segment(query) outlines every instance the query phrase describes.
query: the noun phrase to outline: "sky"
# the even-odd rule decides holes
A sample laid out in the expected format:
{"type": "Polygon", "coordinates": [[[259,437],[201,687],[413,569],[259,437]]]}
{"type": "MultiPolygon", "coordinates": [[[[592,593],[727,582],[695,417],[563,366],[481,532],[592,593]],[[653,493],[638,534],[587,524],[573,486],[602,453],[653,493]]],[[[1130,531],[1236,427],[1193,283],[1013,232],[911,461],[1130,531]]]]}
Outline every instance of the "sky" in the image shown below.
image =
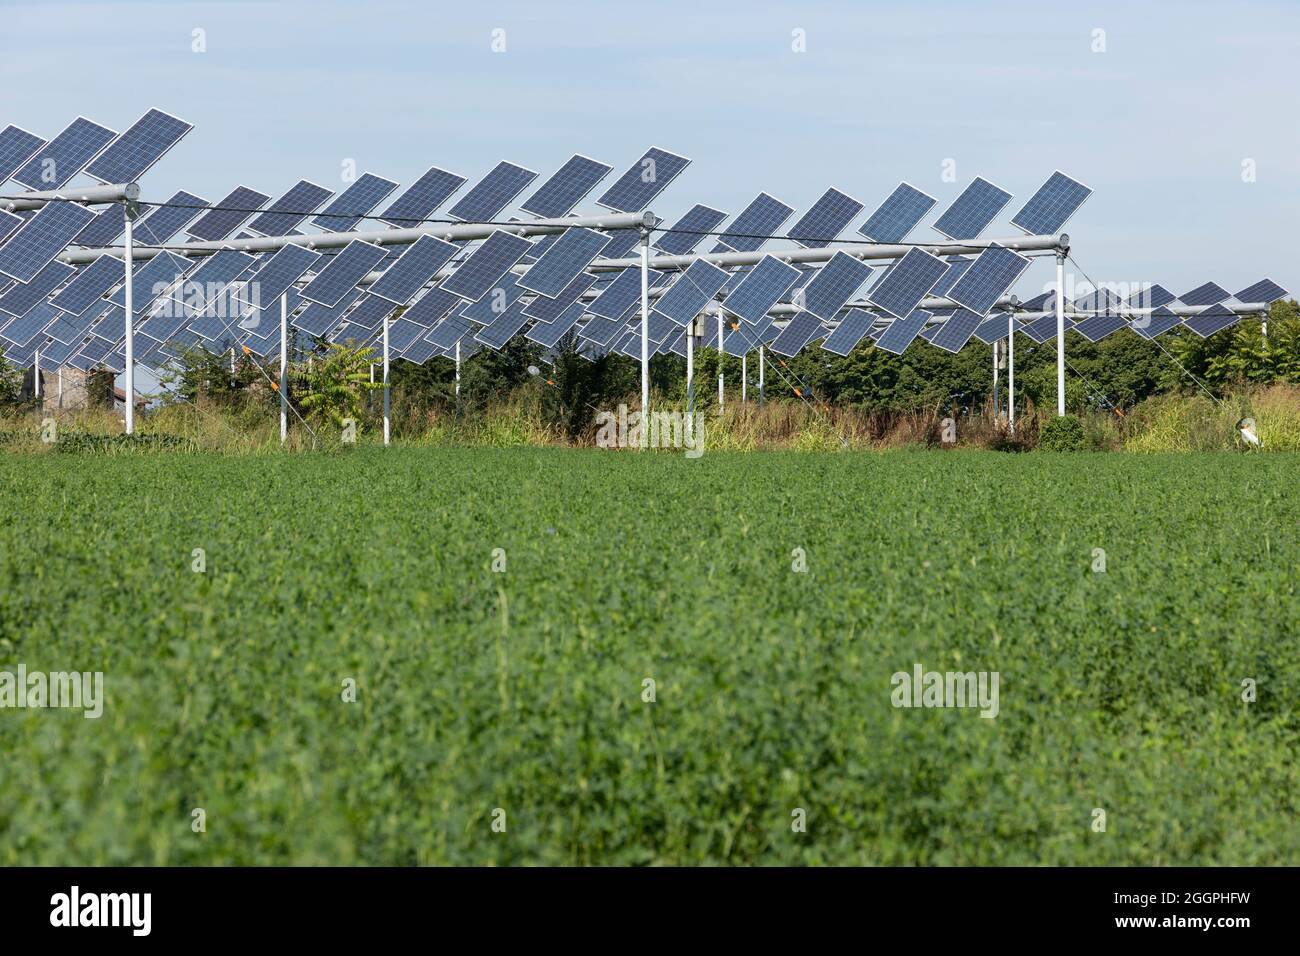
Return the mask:
{"type": "MultiPolygon", "coordinates": [[[[1267,276],[1300,295],[1300,122],[1300,72],[1295,69],[1300,7],[1296,2],[1052,3],[562,2],[537,3],[245,2],[42,2],[0,4],[7,39],[0,65],[0,125],[16,123],[49,138],[80,114],[120,131],[153,106],[192,122],[196,129],[141,180],[144,201],[185,188],[215,202],[240,183],[277,196],[302,177],[340,190],[348,164],[408,184],[433,164],[477,180],[503,158],[548,175],[576,151],[615,166],[610,182],[653,144],[693,160],[651,207],[670,222],[697,201],[736,214],[761,190],[803,211],[832,185],[867,205],[846,236],[904,179],[939,199],[940,205],[910,239],[939,239],[928,224],[976,175],[987,178],[1016,196],[982,238],[1016,235],[1007,220],[1054,170],[1062,170],[1096,190],[1067,227],[1075,260],[1086,276],[1101,283],[1160,283],[1177,294],[1212,279],[1234,291],[1267,276]]],[[[1015,289],[1024,298],[1046,288],[1054,276],[1049,260],[1036,260],[1015,289]]],[[[601,186],[578,211],[592,211],[601,186]]]]}

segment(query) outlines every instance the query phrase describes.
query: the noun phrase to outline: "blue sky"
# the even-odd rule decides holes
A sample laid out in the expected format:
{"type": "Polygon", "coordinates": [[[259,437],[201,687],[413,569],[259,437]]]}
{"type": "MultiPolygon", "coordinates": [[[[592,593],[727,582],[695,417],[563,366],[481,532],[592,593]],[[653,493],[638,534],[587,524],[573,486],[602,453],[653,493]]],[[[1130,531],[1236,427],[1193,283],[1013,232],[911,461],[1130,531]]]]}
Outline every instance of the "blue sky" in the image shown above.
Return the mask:
{"type": "MultiPolygon", "coordinates": [[[[803,210],[832,184],[873,208],[904,178],[947,203],[977,174],[989,178],[1017,197],[985,237],[1015,234],[1005,220],[1058,167],[1096,190],[1068,227],[1078,264],[1099,282],[1160,282],[1178,294],[1210,278],[1234,290],[1266,275],[1300,292],[1300,125],[1295,120],[1300,4],[1290,3],[691,3],[638,3],[138,2],[64,3],[5,4],[6,53],[0,65],[0,119],[51,137],[79,113],[121,130],[152,105],[176,113],[197,129],[142,180],[145,198],[164,198],[181,186],[215,201],[240,182],[276,196],[302,177],[339,189],[344,160],[406,184],[434,163],[476,180],[502,158],[548,174],[576,151],[625,169],[651,143],[689,156],[694,163],[652,206],[669,221],[698,200],[735,214],[761,189],[803,210]],[[192,51],[194,30],[204,30],[206,52],[192,51]],[[946,160],[955,161],[956,182],[941,179],[946,160]],[[504,30],[505,52],[492,52],[495,30],[504,30]],[[1255,182],[1243,182],[1243,161],[1254,162],[1255,182]],[[796,29],[806,38],[806,53],[791,49],[796,29]]],[[[1017,291],[1033,294],[1052,278],[1045,259],[1029,269],[1017,291]]],[[[931,238],[930,219],[911,238],[931,238]]]]}

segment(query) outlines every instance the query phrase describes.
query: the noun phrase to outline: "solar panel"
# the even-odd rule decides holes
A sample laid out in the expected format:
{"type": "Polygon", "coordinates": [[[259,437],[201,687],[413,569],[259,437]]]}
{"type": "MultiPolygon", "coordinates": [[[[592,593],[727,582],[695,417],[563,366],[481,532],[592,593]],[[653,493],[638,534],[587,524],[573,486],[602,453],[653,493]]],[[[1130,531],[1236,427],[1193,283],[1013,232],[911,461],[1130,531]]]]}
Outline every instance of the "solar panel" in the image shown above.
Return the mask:
{"type": "Polygon", "coordinates": [[[689,165],[690,160],[657,147],[651,147],[597,200],[598,204],[615,211],[629,213],[641,211],[689,165]]]}
{"type": "Polygon", "coordinates": [[[1094,343],[1127,326],[1129,322],[1122,316],[1115,313],[1107,313],[1084,318],[1074,326],[1074,330],[1080,334],[1089,341],[1094,343]]]}
{"type": "Polygon", "coordinates": [[[996,341],[1008,337],[1008,315],[999,311],[991,314],[975,329],[974,337],[986,344],[991,344],[996,341]]]}
{"type": "MultiPolygon", "coordinates": [[[[150,259],[132,274],[133,311],[136,316],[144,314],[150,305],[170,289],[175,283],[194,263],[176,254],[164,251],[150,259]]],[[[125,308],[126,289],[124,284],[108,300],[120,308],[125,308]]]]}
{"type": "Polygon", "coordinates": [[[937,203],[936,199],[905,182],[899,185],[858,230],[859,234],[874,241],[884,243],[901,243],[937,203]]]}
{"type": "Polygon", "coordinates": [[[16,125],[8,125],[0,134],[0,184],[7,182],[16,171],[39,149],[45,145],[45,140],[16,125]]]}
{"type": "Polygon", "coordinates": [[[667,231],[660,234],[659,239],[653,243],[659,250],[668,255],[685,255],[695,249],[706,233],[714,231],[726,217],[725,213],[702,204],[696,204],[667,231]]]}
{"type": "Polygon", "coordinates": [[[1150,313],[1134,317],[1129,324],[1132,330],[1146,339],[1151,340],[1181,324],[1181,318],[1170,309],[1162,305],[1154,308],[1150,313]]]}
{"type": "Polygon", "coordinates": [[[932,313],[921,310],[915,310],[906,317],[895,319],[876,341],[876,347],[893,354],[902,354],[922,330],[930,318],[932,313]]]}
{"type": "Polygon", "coordinates": [[[538,296],[522,308],[526,316],[543,322],[550,322],[556,320],[570,304],[577,301],[595,282],[594,276],[580,273],[558,295],[550,298],[538,296]]]}
{"type": "Polygon", "coordinates": [[[1044,235],[1056,233],[1092,193],[1090,188],[1056,170],[1011,220],[1011,224],[1031,235],[1044,235]]]}
{"type": "Polygon", "coordinates": [[[1030,259],[1004,247],[993,244],[980,253],[973,264],[948,292],[948,298],[962,306],[982,315],[986,314],[1009,289],[1030,264],[1030,259]]]}
{"type": "MultiPolygon", "coordinates": [[[[348,323],[371,330],[379,327],[385,317],[392,315],[398,306],[390,300],[379,297],[372,293],[363,295],[345,317],[348,323]]],[[[428,326],[408,320],[422,330],[421,335],[428,330],[428,326]]],[[[390,349],[398,347],[392,342],[390,335],[390,349]]]]}
{"type": "Polygon", "coordinates": [[[1224,306],[1216,303],[1194,316],[1184,320],[1184,324],[1200,337],[1206,338],[1233,325],[1240,320],[1240,316],[1224,306]]]}
{"type": "Polygon", "coordinates": [[[1207,282],[1200,286],[1179,297],[1179,301],[1188,306],[1214,305],[1231,298],[1231,294],[1224,288],[1213,282],[1207,282]]]}
{"type": "Polygon", "coordinates": [[[72,244],[89,247],[101,247],[109,245],[123,233],[125,226],[125,205],[118,203],[112,203],[102,209],[86,227],[74,237],[72,244]]]}
{"type": "Polygon", "coordinates": [[[1125,304],[1134,308],[1156,308],[1167,305],[1172,302],[1176,301],[1177,297],[1159,284],[1144,284],[1141,288],[1127,299],[1125,304]]]}
{"type": "Polygon", "coordinates": [[[389,347],[391,351],[403,352],[417,341],[421,340],[429,330],[427,328],[405,318],[400,318],[390,323],[389,334],[389,347]]]}
{"type": "Polygon", "coordinates": [[[362,294],[359,289],[349,288],[338,302],[331,306],[317,302],[309,302],[302,312],[292,318],[291,322],[293,326],[312,336],[322,336],[337,325],[346,311],[362,294]]]}
{"type": "MultiPolygon", "coordinates": [[[[1057,328],[1055,315],[1050,314],[1019,326],[1017,330],[1029,337],[1038,344],[1042,344],[1056,335],[1057,328]]],[[[1064,330],[1069,331],[1073,326],[1073,321],[1066,317],[1064,330]]]]}
{"type": "Polygon", "coordinates": [[[47,303],[40,303],[24,315],[10,319],[6,324],[0,325],[0,336],[19,346],[24,346],[32,342],[52,322],[59,317],[60,313],[47,303]]]}
{"type": "Polygon", "coordinates": [[[1091,290],[1075,298],[1072,304],[1080,309],[1088,311],[1116,311],[1123,306],[1118,295],[1108,288],[1100,288],[1091,290]]]}
{"type": "Polygon", "coordinates": [[[613,167],[576,153],[527,200],[520,205],[520,209],[542,218],[559,218],[565,216],[606,176],[612,171],[613,167]]]}
{"type": "Polygon", "coordinates": [[[794,316],[772,343],[770,347],[774,353],[788,357],[794,356],[822,332],[822,324],[816,317],[805,311],[794,316]]]}
{"type": "Polygon", "coordinates": [[[1011,194],[978,176],[934,223],[932,229],[953,240],[967,240],[976,239],[1012,198],[1011,194]]]}
{"type": "Polygon", "coordinates": [[[86,267],[49,301],[60,310],[77,315],[82,314],[111,289],[124,280],[125,270],[123,261],[113,256],[103,255],[86,267]]]}
{"type": "MultiPolygon", "coordinates": [[[[404,311],[406,316],[426,326],[431,326],[456,308],[464,304],[464,299],[439,287],[435,287],[426,293],[404,311]]],[[[491,299],[490,294],[484,298],[491,299]]]]}
{"type": "Polygon", "coordinates": [[[0,209],[0,244],[2,244],[9,236],[12,233],[27,220],[23,217],[0,209]]]}
{"type": "Polygon", "coordinates": [[[874,316],[860,309],[849,309],[837,326],[825,340],[822,345],[822,349],[841,356],[847,356],[870,331],[874,322],[874,316]]]}
{"type": "Polygon", "coordinates": [[[1272,280],[1266,278],[1255,283],[1238,292],[1234,297],[1242,303],[1269,303],[1285,298],[1288,291],[1272,280]]]}
{"type": "Polygon", "coordinates": [[[1054,309],[1055,295],[1055,290],[1053,289],[1041,293],[1030,298],[1030,299],[1020,303],[1019,308],[1026,312],[1032,312],[1041,311],[1047,309],[1054,309]]]}
{"type": "Polygon", "coordinates": [[[517,302],[491,324],[483,329],[475,336],[475,340],[495,350],[499,350],[525,326],[529,319],[524,313],[521,303],[517,302]]]}
{"type": "Polygon", "coordinates": [[[354,239],[318,272],[301,293],[305,299],[332,306],[336,304],[385,257],[385,252],[383,248],[354,239]]]}
{"type": "Polygon", "coordinates": [[[181,190],[134,224],[134,237],[135,241],[151,245],[161,245],[171,239],[183,228],[196,218],[207,206],[206,200],[188,192],[181,190]]]}
{"type": "Polygon", "coordinates": [[[200,241],[216,241],[227,238],[269,200],[269,196],[242,185],[237,187],[189,227],[187,234],[200,241]]]}
{"type": "Polygon", "coordinates": [[[278,304],[279,298],[287,291],[309,270],[319,265],[323,258],[320,254],[301,246],[287,245],[279,249],[266,260],[256,274],[239,294],[241,300],[262,309],[267,309],[278,304]]]}
{"type": "Polygon", "coordinates": [[[697,260],[690,265],[658,300],[652,309],[680,325],[686,325],[699,314],[727,280],[727,272],[703,260],[697,260]]]}
{"type": "Polygon", "coordinates": [[[282,236],[290,234],[324,203],[334,191],[302,179],[249,223],[247,228],[264,236],[282,236]]]}
{"type": "Polygon", "coordinates": [[[455,272],[441,283],[441,287],[471,301],[477,301],[491,289],[505,273],[514,267],[532,246],[527,239],[496,229],[479,248],[475,250],[455,272]]]}
{"type": "Polygon", "coordinates": [[[466,178],[436,167],[431,167],[391,204],[382,215],[382,220],[399,228],[410,228],[418,225],[427,218],[466,182],[466,178]]]}
{"type": "Polygon", "coordinates": [[[419,365],[423,365],[431,358],[442,354],[442,350],[425,339],[421,338],[412,343],[404,351],[401,358],[419,365]]]}
{"type": "Polygon", "coordinates": [[[457,341],[461,340],[466,334],[470,333],[473,328],[469,322],[457,315],[450,315],[438,322],[425,337],[426,341],[444,350],[452,349],[457,341]]]}
{"type": "Polygon", "coordinates": [[[56,261],[52,261],[27,283],[16,283],[0,296],[0,310],[12,316],[21,316],[46,299],[48,295],[70,278],[76,271],[72,266],[56,261]]]}
{"type": "Polygon", "coordinates": [[[398,305],[406,305],[460,249],[456,244],[426,235],[411,244],[370,288],[370,293],[398,305]]]}
{"type": "Polygon", "coordinates": [[[863,209],[864,205],[846,194],[832,187],[828,189],[806,213],[788,230],[787,237],[803,246],[811,248],[825,247],[836,238],[863,209]]]}
{"type": "Polygon", "coordinates": [[[490,222],[516,198],[536,177],[538,173],[503,160],[451,208],[447,214],[453,218],[473,222],[490,222]]]}
{"type": "Polygon", "coordinates": [[[748,273],[743,281],[722,302],[727,310],[753,324],[757,324],[767,317],[767,313],[786,291],[800,276],[799,270],[767,254],[748,273]]]}
{"type": "Polygon", "coordinates": [[[837,252],[793,299],[805,310],[825,321],[830,321],[858,291],[874,270],[863,262],[843,252],[837,252]]]}
{"type": "Polygon", "coordinates": [[[736,218],[731,225],[719,238],[719,246],[739,252],[755,251],[767,241],[766,237],[774,235],[793,213],[794,209],[767,193],[760,193],[736,218]]]}
{"type": "Polygon", "coordinates": [[[606,318],[595,317],[590,319],[579,333],[581,337],[602,346],[607,346],[613,338],[623,330],[624,326],[622,322],[606,318]]]}
{"type": "Polygon", "coordinates": [[[966,272],[974,262],[973,258],[958,256],[950,256],[946,260],[948,264],[946,271],[930,292],[929,296],[940,297],[947,296],[954,285],[966,272]]]}
{"type": "Polygon", "coordinates": [[[572,330],[585,313],[583,303],[575,302],[568,307],[556,320],[550,323],[536,323],[527,335],[528,339],[549,348],[554,346],[572,330]]]}
{"type": "Polygon", "coordinates": [[[345,232],[351,230],[397,188],[397,183],[367,172],[353,182],[318,215],[311,220],[312,224],[328,232],[345,232]]]}
{"type": "Polygon", "coordinates": [[[600,254],[609,242],[608,238],[599,232],[584,228],[570,228],[561,235],[519,281],[520,286],[541,296],[552,297],[557,295],[600,254]]]}
{"type": "MultiPolygon", "coordinates": [[[[629,268],[617,273],[614,278],[596,297],[588,306],[588,311],[594,315],[613,320],[621,319],[640,302],[641,269],[629,268]]],[[[655,270],[649,270],[649,284],[652,286],[663,279],[665,273],[655,270]]]]}
{"type": "MultiPolygon", "coordinates": [[[[965,309],[958,309],[952,313],[929,340],[932,345],[952,353],[957,353],[967,344],[976,330],[984,321],[984,315],[965,309]]],[[[1003,320],[1005,328],[1005,315],[1003,320]]]]}
{"type": "Polygon", "coordinates": [[[518,275],[508,271],[485,295],[475,302],[467,304],[458,299],[456,304],[464,306],[457,311],[462,317],[483,325],[491,324],[513,304],[525,292],[518,284],[518,275]]]}
{"type": "Polygon", "coordinates": [[[12,178],[32,190],[50,190],[59,188],[76,176],[117,135],[114,131],[79,116],[57,136],[34,153],[12,178]]]}
{"type": "Polygon", "coordinates": [[[639,242],[641,238],[640,230],[635,228],[611,230],[605,234],[610,238],[610,242],[603,252],[602,257],[606,259],[621,259],[627,257],[639,242]]]}
{"type": "Polygon", "coordinates": [[[896,317],[908,316],[946,271],[947,265],[943,260],[919,248],[913,248],[891,266],[886,274],[872,288],[866,296],[869,301],[896,317]]]}
{"type": "Polygon", "coordinates": [[[133,182],[150,168],[183,138],[194,127],[187,123],[158,109],[151,109],[106,148],[86,169],[87,174],[107,184],[124,184],[133,182]]]}
{"type": "Polygon", "coordinates": [[[29,281],[60,253],[83,228],[94,218],[94,214],[84,207],[71,202],[57,201],[47,203],[22,225],[0,249],[0,272],[21,282],[29,281]]]}

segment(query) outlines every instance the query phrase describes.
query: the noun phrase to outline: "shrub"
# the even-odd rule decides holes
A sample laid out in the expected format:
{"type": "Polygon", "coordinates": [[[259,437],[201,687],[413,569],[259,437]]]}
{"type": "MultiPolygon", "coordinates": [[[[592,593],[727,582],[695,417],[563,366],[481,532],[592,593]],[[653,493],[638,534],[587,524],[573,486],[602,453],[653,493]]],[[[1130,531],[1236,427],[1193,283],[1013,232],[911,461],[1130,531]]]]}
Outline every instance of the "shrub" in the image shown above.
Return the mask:
{"type": "Polygon", "coordinates": [[[1085,434],[1082,422],[1072,414],[1048,419],[1041,427],[1039,433],[1039,448],[1051,451],[1075,451],[1085,447],[1085,434]]]}

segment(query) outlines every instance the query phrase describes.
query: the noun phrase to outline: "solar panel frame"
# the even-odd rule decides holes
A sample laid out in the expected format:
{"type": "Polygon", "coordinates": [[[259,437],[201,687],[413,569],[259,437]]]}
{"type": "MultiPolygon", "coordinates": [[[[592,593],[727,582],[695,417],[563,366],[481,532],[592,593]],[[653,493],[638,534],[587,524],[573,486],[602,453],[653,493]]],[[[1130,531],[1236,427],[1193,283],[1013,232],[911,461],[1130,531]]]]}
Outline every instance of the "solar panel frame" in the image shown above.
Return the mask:
{"type": "Polygon", "coordinates": [[[1073,326],[1073,330],[1089,341],[1095,343],[1116,332],[1129,326],[1128,320],[1122,315],[1112,312],[1107,312],[1102,314],[1086,317],[1073,326]]]}
{"type": "Polygon", "coordinates": [[[337,326],[347,309],[362,296],[361,290],[353,287],[334,306],[308,300],[305,308],[290,320],[293,326],[314,337],[321,337],[337,326]]]}
{"type": "Polygon", "coordinates": [[[458,341],[474,330],[473,326],[461,316],[453,314],[445,317],[435,324],[425,336],[426,340],[440,348],[446,350],[452,349],[458,341]]]}
{"type": "Polygon", "coordinates": [[[971,266],[975,261],[975,257],[957,256],[948,256],[946,259],[948,266],[944,274],[928,295],[934,297],[944,297],[971,266]]]}
{"type": "Polygon", "coordinates": [[[288,244],[279,249],[264,261],[254,276],[249,279],[239,296],[242,301],[263,310],[275,307],[282,296],[309,271],[320,266],[325,257],[300,245],[288,244]]]}
{"type": "Polygon", "coordinates": [[[974,337],[987,345],[999,340],[1007,338],[1008,334],[1008,314],[1003,312],[992,312],[974,331],[974,337]]]}
{"type": "Polygon", "coordinates": [[[448,210],[447,215],[452,218],[468,222],[490,222],[516,199],[538,176],[537,172],[504,160],[497,163],[492,170],[448,210]]]}
{"type": "Polygon", "coordinates": [[[754,324],[767,317],[768,312],[801,275],[799,270],[771,255],[765,255],[747,274],[737,287],[722,300],[722,306],[731,313],[754,324]]]}
{"type": "Polygon", "coordinates": [[[947,293],[947,297],[961,306],[981,315],[987,314],[997,302],[1023,274],[1030,264],[1031,260],[1008,248],[994,244],[983,250],[968,269],[947,293]]]}
{"type": "Polygon", "coordinates": [[[370,287],[370,294],[389,300],[398,306],[405,306],[450,260],[460,249],[459,245],[425,234],[408,246],[401,255],[370,287]]]}
{"type": "Polygon", "coordinates": [[[467,178],[433,165],[404,191],[381,215],[381,221],[399,228],[408,228],[416,226],[426,219],[462,187],[467,178]]]}
{"type": "Polygon", "coordinates": [[[831,244],[865,208],[864,204],[835,187],[830,187],[822,195],[787,231],[786,237],[806,248],[823,248],[831,244]]]}
{"type": "Polygon", "coordinates": [[[94,160],[117,135],[115,131],[79,115],[72,123],[34,153],[10,178],[31,190],[54,190],[64,186],[94,160]],[[44,175],[47,169],[53,169],[54,178],[49,179],[44,175]],[[53,166],[45,165],[52,160],[53,166]]]}
{"type": "Polygon", "coordinates": [[[558,295],[597,258],[610,241],[608,237],[594,230],[581,227],[573,227],[566,230],[528,270],[518,281],[519,286],[538,295],[552,298],[558,295]]]}
{"type": "Polygon", "coordinates": [[[874,268],[844,252],[837,252],[811,279],[794,299],[796,305],[825,321],[831,321],[862,287],[874,272],[874,268]]]}
{"type": "Polygon", "coordinates": [[[96,216],[87,209],[75,203],[60,200],[48,202],[21,226],[0,248],[0,273],[22,282],[28,282],[51,261],[55,259],[71,241],[96,216]]]}
{"type": "Polygon", "coordinates": [[[1014,196],[982,177],[976,177],[940,216],[931,227],[935,231],[955,241],[974,240],[987,228],[1014,196]]]}
{"type": "Polygon", "coordinates": [[[1029,235],[1048,235],[1057,233],[1088,199],[1094,190],[1057,169],[1010,220],[1010,224],[1029,235]]]}
{"type": "Polygon", "coordinates": [[[123,234],[125,228],[126,214],[125,205],[120,203],[111,203],[101,210],[89,224],[73,238],[71,244],[81,246],[97,248],[107,246],[123,234]]]}
{"type": "MultiPolygon", "coordinates": [[[[164,251],[150,259],[132,274],[133,312],[135,317],[142,316],[156,300],[169,292],[175,284],[195,263],[169,251],[164,251]]],[[[108,299],[112,304],[120,308],[125,309],[125,284],[108,299]]]]}
{"type": "Polygon", "coordinates": [[[883,243],[902,243],[938,203],[936,198],[904,181],[887,197],[858,229],[859,234],[870,240],[883,243]]]}
{"type": "Polygon", "coordinates": [[[184,138],[194,128],[191,124],[157,108],[151,108],[129,128],[107,145],[101,153],[85,167],[85,173],[105,184],[122,184],[134,182],[152,167],[184,138]]]}
{"type": "Polygon", "coordinates": [[[947,269],[947,264],[941,259],[919,248],[912,248],[902,257],[894,262],[885,275],[873,285],[866,295],[867,300],[897,318],[906,317],[912,313],[947,269]]]}
{"type": "Polygon", "coordinates": [[[876,318],[862,309],[849,309],[841,319],[836,327],[822,343],[822,349],[840,356],[848,356],[861,340],[869,334],[876,318]]]}
{"type": "Polygon", "coordinates": [[[54,260],[49,263],[27,283],[15,283],[0,294],[0,311],[14,317],[22,316],[44,300],[58,288],[74,276],[77,270],[73,266],[54,260]]]}
{"type": "MultiPolygon", "coordinates": [[[[588,305],[588,312],[599,317],[614,320],[619,320],[626,316],[631,309],[639,305],[641,269],[637,268],[627,268],[618,272],[612,282],[606,285],[588,305]]],[[[652,288],[668,274],[652,268],[649,272],[649,284],[652,288]]]]}
{"type": "Polygon", "coordinates": [[[57,319],[61,314],[47,303],[41,302],[21,316],[9,318],[0,325],[0,337],[20,347],[26,346],[37,338],[51,322],[57,319]]]}
{"type": "Polygon", "coordinates": [[[436,286],[424,294],[405,310],[404,314],[419,323],[431,327],[456,309],[465,305],[465,301],[460,297],[436,286]]]}
{"type": "Polygon", "coordinates": [[[679,325],[686,325],[698,315],[729,278],[726,272],[704,260],[695,260],[651,307],[651,312],[658,312],[679,325]]]}
{"type": "Polygon", "coordinates": [[[452,275],[441,282],[441,287],[470,301],[476,301],[481,298],[509,271],[526,255],[532,244],[527,239],[498,229],[493,231],[485,241],[474,251],[466,259],[452,275]]]}
{"type": "MultiPolygon", "coordinates": [[[[344,317],[351,324],[373,330],[379,327],[386,316],[391,316],[400,306],[389,299],[377,296],[370,292],[365,292],[354,304],[344,317]]],[[[427,331],[428,326],[409,320],[427,331]]],[[[390,349],[393,347],[390,337],[390,349]]]]}
{"type": "Polygon", "coordinates": [[[541,218],[560,218],[566,216],[613,170],[612,166],[593,159],[577,152],[568,160],[525,201],[518,208],[541,218]]]}
{"type": "Polygon", "coordinates": [[[652,146],[596,200],[596,204],[616,212],[633,213],[642,211],[690,165],[692,160],[656,146],[652,146]],[[654,163],[654,179],[648,182],[643,179],[644,165],[648,159],[654,163]],[[660,164],[665,163],[669,173],[665,177],[660,175],[660,164]]]}
{"type": "Polygon", "coordinates": [[[1157,308],[1168,305],[1177,300],[1177,296],[1158,284],[1144,284],[1141,288],[1126,299],[1124,305],[1135,308],[1157,308]]]}
{"type": "Polygon", "coordinates": [[[301,291],[302,298],[330,306],[334,306],[384,259],[387,251],[381,247],[359,240],[353,240],[317,272],[315,276],[301,291]]]}
{"type": "Polygon", "coordinates": [[[311,224],[327,232],[348,232],[368,216],[389,196],[398,188],[399,183],[366,171],[333,199],[325,209],[311,219],[311,224]]]}
{"type": "Polygon", "coordinates": [[[530,321],[524,313],[521,302],[517,302],[490,325],[478,331],[474,336],[475,340],[496,351],[503,347],[530,321]]]}
{"type": "Polygon", "coordinates": [[[585,313],[583,303],[575,302],[570,305],[557,319],[549,323],[535,323],[526,336],[529,340],[548,348],[554,347],[575,327],[585,313]]]}

